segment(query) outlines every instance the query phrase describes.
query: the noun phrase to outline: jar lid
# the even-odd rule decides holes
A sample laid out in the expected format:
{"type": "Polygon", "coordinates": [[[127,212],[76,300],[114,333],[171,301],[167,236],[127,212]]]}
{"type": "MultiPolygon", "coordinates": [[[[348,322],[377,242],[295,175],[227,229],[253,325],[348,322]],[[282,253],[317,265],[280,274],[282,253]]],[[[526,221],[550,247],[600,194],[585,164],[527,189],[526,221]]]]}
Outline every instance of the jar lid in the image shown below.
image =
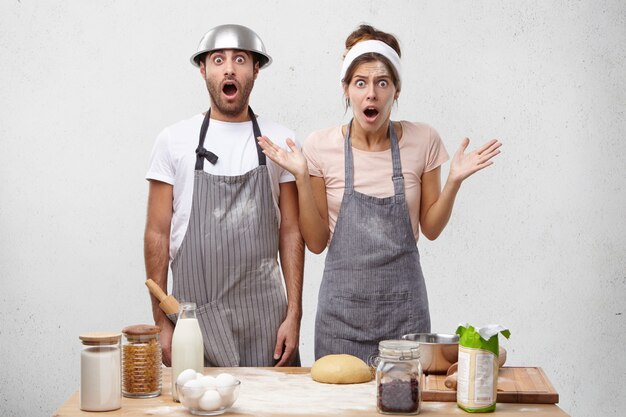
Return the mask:
{"type": "Polygon", "coordinates": [[[84,344],[93,345],[110,344],[119,343],[121,337],[121,333],[107,332],[90,332],[86,333],[79,334],[79,339],[83,341],[84,344]]]}
{"type": "Polygon", "coordinates": [[[386,340],[379,342],[379,348],[380,356],[391,357],[403,359],[419,359],[420,355],[419,350],[419,343],[417,342],[406,340],[386,340]]]}
{"type": "Polygon", "coordinates": [[[161,330],[159,326],[153,325],[141,324],[133,325],[125,327],[122,331],[125,335],[135,336],[142,335],[152,335],[160,333],[161,330]]]}

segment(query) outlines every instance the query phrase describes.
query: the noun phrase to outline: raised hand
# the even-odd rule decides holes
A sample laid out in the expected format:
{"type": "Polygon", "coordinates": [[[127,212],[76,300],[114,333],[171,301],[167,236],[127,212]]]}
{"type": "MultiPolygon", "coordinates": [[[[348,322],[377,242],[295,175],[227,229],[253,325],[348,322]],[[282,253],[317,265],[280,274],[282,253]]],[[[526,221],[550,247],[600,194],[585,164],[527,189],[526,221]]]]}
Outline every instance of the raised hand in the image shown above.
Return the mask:
{"type": "Polygon", "coordinates": [[[291,152],[288,151],[276,145],[266,136],[262,136],[258,138],[259,145],[262,149],[264,154],[277,164],[291,173],[297,179],[307,174],[308,170],[307,160],[302,153],[297,147],[293,139],[287,138],[286,142],[291,152]]]}
{"type": "Polygon", "coordinates": [[[481,147],[466,154],[464,153],[470,142],[469,138],[464,138],[460,146],[452,158],[450,167],[449,180],[459,182],[461,182],[476,172],[485,168],[493,164],[492,158],[500,153],[499,149],[502,144],[498,140],[494,139],[490,140],[481,147]]]}

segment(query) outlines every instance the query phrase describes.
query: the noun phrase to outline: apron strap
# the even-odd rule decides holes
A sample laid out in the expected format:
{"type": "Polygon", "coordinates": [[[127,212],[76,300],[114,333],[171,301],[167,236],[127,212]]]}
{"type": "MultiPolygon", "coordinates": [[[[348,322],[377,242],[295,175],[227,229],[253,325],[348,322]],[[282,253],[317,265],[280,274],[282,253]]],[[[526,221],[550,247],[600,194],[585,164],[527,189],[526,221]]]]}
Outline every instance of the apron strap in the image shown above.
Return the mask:
{"type": "Polygon", "coordinates": [[[345,168],[345,194],[350,194],[354,191],[353,164],[353,159],[351,141],[351,130],[353,118],[348,125],[346,130],[346,134],[344,142],[345,168]]]}
{"type": "MultiPolygon", "coordinates": [[[[398,141],[396,133],[393,127],[393,123],[390,119],[388,133],[390,138],[391,144],[392,161],[393,167],[392,179],[394,186],[394,196],[397,198],[404,199],[405,190],[401,164],[400,154],[398,141]]],[[[345,194],[351,194],[354,190],[354,170],[353,155],[351,143],[351,130],[353,118],[348,125],[346,130],[346,134],[344,142],[345,166],[345,194]]]]}
{"type": "Polygon", "coordinates": [[[259,144],[257,139],[262,135],[255,115],[251,107],[248,107],[248,113],[253,125],[254,141],[256,147],[259,165],[262,166],[266,165],[266,156],[263,151],[259,144]]]}
{"type": "Polygon", "coordinates": [[[205,158],[214,165],[215,165],[218,159],[218,156],[204,148],[204,143],[210,120],[211,108],[206,112],[201,128],[199,138],[199,145],[195,151],[197,156],[196,159],[195,170],[203,170],[204,162],[205,158]]]}
{"type": "Polygon", "coordinates": [[[404,178],[402,172],[401,161],[398,141],[396,133],[393,127],[393,123],[390,119],[389,126],[389,135],[391,143],[392,160],[393,166],[393,171],[392,178],[394,186],[394,194],[396,198],[400,197],[400,198],[404,199],[405,190],[404,183],[404,178]]]}
{"type": "MultiPolygon", "coordinates": [[[[217,162],[219,157],[209,150],[205,149],[204,144],[210,121],[211,108],[206,113],[202,124],[199,136],[199,143],[197,149],[195,150],[196,154],[196,160],[195,169],[196,171],[204,169],[204,159],[208,160],[211,164],[215,165],[217,162]]],[[[255,115],[250,106],[248,106],[248,114],[251,120],[253,126],[254,140],[256,147],[259,165],[266,165],[266,157],[256,139],[262,135],[255,115]]]]}

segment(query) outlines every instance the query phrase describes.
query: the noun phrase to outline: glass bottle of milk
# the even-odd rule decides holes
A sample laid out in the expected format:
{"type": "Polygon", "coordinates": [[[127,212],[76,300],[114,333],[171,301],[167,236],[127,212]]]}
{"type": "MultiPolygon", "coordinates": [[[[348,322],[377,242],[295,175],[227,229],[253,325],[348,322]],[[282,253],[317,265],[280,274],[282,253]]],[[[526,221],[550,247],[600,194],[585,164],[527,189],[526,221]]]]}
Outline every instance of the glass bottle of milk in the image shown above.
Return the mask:
{"type": "Polygon", "coordinates": [[[181,372],[187,369],[193,369],[197,372],[202,372],[204,368],[204,351],[203,340],[200,327],[196,315],[196,303],[182,302],[180,304],[177,322],[173,333],[171,346],[172,364],[172,393],[174,401],[178,401],[178,397],[176,389],[176,380],[181,372]]]}

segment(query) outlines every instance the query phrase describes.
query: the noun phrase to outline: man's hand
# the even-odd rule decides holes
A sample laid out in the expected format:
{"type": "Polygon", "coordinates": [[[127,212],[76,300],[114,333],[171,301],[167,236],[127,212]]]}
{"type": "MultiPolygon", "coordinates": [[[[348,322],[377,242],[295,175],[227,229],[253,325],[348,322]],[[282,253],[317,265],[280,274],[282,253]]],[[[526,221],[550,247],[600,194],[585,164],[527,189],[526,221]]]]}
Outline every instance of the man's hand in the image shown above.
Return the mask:
{"type": "Polygon", "coordinates": [[[280,325],[277,335],[277,342],[275,347],[274,358],[276,360],[280,358],[279,362],[274,366],[278,367],[291,365],[293,360],[295,357],[299,344],[300,320],[293,315],[288,315],[284,322],[280,325]]]}
{"type": "Polygon", "coordinates": [[[157,324],[161,328],[160,336],[160,340],[162,351],[162,361],[164,365],[170,367],[171,365],[171,345],[174,328],[173,324],[170,320],[166,318],[165,320],[157,324]]]}
{"type": "Polygon", "coordinates": [[[299,344],[300,321],[302,316],[302,291],[304,264],[304,242],[298,226],[298,194],[295,182],[280,183],[280,193],[279,204],[281,216],[281,223],[279,233],[279,256],[284,278],[287,296],[287,317],[280,326],[277,333],[277,340],[273,359],[279,360],[276,366],[284,366],[292,364],[297,352],[299,344]]]}

